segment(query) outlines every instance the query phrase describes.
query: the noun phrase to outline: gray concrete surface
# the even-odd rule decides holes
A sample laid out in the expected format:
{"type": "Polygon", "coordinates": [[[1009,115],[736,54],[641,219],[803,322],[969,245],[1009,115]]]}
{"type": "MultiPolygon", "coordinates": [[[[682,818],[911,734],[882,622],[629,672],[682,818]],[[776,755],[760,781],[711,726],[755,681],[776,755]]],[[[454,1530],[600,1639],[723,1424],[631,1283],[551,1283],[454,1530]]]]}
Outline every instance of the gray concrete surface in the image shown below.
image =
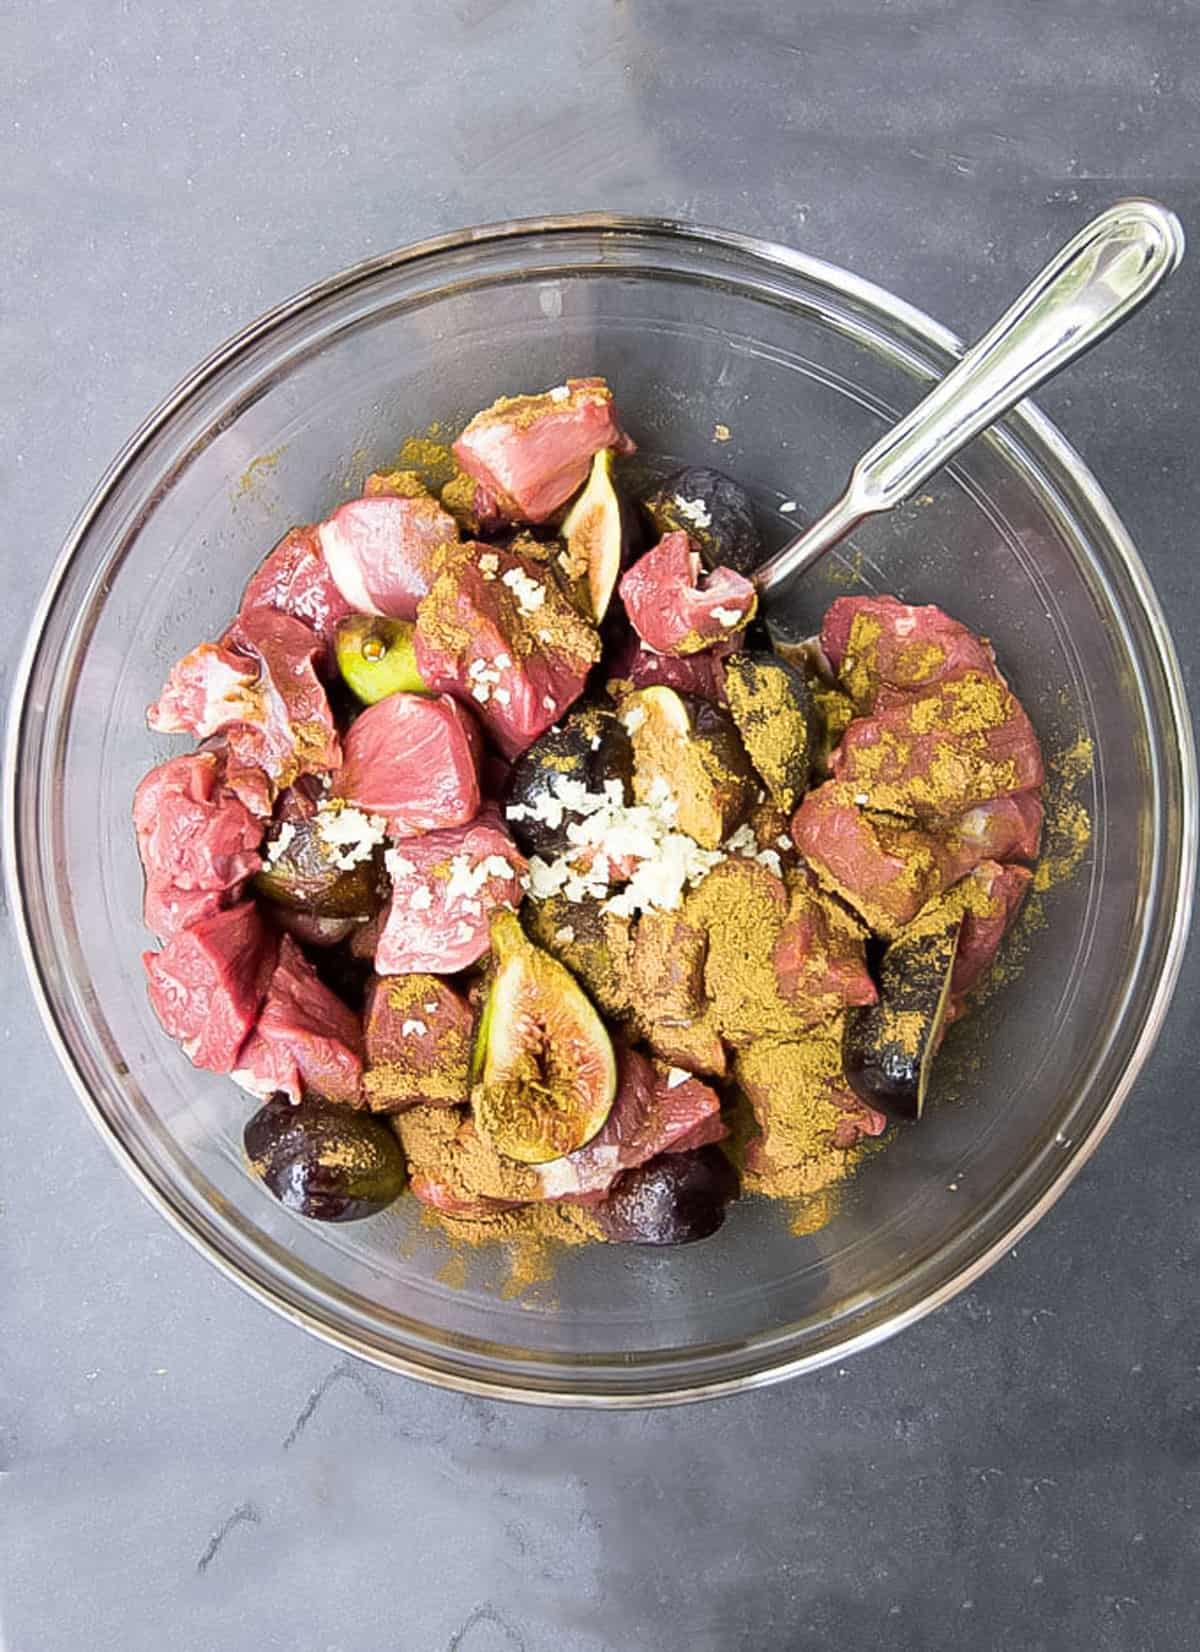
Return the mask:
{"type": "MultiPolygon", "coordinates": [[[[1196,1645],[1200,1439],[1195,952],[1165,1035],[1119,1125],[1074,1188],[1015,1254],[944,1312],[841,1370],[713,1407],[615,1417],[526,1411],[442,1395],[344,1361],[240,1295],[166,1228],[125,1180],[74,1102],[42,1036],[9,946],[4,950],[0,1370],[0,1623],[6,1652],[251,1652],[728,1652],[856,1647],[1164,1651],[1196,1645]]],[[[1115,194],[1148,190],[1175,204],[1200,240],[1200,12],[1169,0],[840,0],[687,5],[683,0],[465,0],[364,4],[11,0],[0,15],[0,472],[5,515],[2,669],[71,516],[128,430],[198,357],[253,313],[333,268],[414,237],[501,215],[590,207],[679,213],[789,240],[886,283],[964,331],[976,331],[1066,234],[1115,194]]],[[[1163,593],[1190,671],[1200,656],[1195,539],[1200,503],[1194,416],[1200,296],[1194,261],[1147,314],[1043,397],[1124,512],[1163,593]]]]}

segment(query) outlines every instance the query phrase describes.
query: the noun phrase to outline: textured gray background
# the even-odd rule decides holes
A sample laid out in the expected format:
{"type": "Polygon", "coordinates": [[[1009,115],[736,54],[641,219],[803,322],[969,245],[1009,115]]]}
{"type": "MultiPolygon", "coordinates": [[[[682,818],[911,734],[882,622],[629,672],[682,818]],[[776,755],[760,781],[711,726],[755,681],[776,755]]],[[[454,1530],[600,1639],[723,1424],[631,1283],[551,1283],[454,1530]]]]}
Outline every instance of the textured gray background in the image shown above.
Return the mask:
{"type": "MultiPolygon", "coordinates": [[[[945,1311],[845,1368],[713,1407],[615,1417],[520,1410],[436,1393],[340,1359],[238,1293],[165,1227],[119,1172],[58,1074],[7,946],[0,1112],[1,1620],[7,1652],[249,1652],[723,1652],[840,1647],[1172,1650],[1196,1645],[1200,1429],[1194,951],[1165,1036],[1117,1128],[1072,1190],[1014,1255],[945,1311]]],[[[452,0],[249,5],[228,0],[9,0],[0,17],[0,470],[4,511],[3,667],[71,517],[127,432],[193,362],[260,309],[347,262],[428,233],[505,215],[599,207],[686,215],[791,241],[888,284],[964,332],[977,332],[1066,234],[1116,194],[1147,190],[1173,203],[1200,241],[1200,12],[1185,2],[734,0],[728,7],[671,0],[452,0]]],[[[1198,660],[1196,388],[1197,253],[1163,298],[1042,398],[1111,491],[1157,579],[1189,668],[1198,660]]]]}

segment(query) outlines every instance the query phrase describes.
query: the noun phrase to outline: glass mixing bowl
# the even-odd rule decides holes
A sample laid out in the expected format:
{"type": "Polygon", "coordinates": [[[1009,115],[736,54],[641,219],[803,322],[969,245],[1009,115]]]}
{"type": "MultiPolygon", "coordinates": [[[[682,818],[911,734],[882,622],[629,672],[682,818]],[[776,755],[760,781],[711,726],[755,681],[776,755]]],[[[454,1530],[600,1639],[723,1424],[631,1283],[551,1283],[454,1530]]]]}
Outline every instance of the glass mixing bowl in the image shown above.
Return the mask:
{"type": "Polygon", "coordinates": [[[247,1100],[228,1080],[195,1071],[154,1023],[142,981],[141,879],[128,812],[136,780],[174,744],[148,735],[143,715],[174,658],[222,629],[252,568],[291,522],[314,520],[431,421],[457,422],[498,394],[596,371],[614,383],[623,419],[644,448],[678,461],[716,462],[752,487],[777,544],[806,510],[814,513],[839,491],[852,461],[954,361],[957,340],[918,311],[857,277],[774,245],[670,223],[591,216],[498,226],[425,243],[363,264],[289,301],[230,341],[192,374],[129,442],[75,525],[41,605],[18,682],[7,762],[6,860],[25,957],[52,1039],[88,1111],[142,1189],[185,1236],[262,1301],[346,1350],[435,1383],[519,1399],[625,1406],[716,1395],[843,1358],[917,1318],[971,1282],[1047,1209],[1098,1143],[1129,1090],[1162,1020],[1185,940],[1196,850],[1195,761],[1176,661],[1161,611],[1127,535],[1087,469],[1043,417],[1027,405],[974,445],[914,503],[867,526],[793,594],[793,619],[811,628],[831,595],[857,587],[937,602],[992,638],[1052,757],[1090,736],[1095,762],[1081,789],[1095,832],[1080,871],[1045,896],[1023,970],[947,1043],[943,1103],[864,1165],[819,1232],[801,1237],[786,1207],[759,1200],[737,1204],[719,1238],[671,1253],[593,1246],[562,1254],[551,1277],[514,1295],[497,1254],[483,1249],[464,1265],[408,1199],[373,1221],[339,1228],[306,1223],[281,1209],[243,1167],[238,1146],[247,1100]]]}

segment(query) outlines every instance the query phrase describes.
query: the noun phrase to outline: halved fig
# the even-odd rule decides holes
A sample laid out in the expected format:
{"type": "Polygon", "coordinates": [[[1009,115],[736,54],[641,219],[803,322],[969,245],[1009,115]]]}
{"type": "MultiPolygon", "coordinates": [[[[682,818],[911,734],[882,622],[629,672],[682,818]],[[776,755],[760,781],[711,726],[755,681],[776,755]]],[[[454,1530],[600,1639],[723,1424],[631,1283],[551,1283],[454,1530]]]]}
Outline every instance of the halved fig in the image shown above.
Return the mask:
{"type": "Polygon", "coordinates": [[[803,673],[771,653],[734,652],[725,662],[725,685],[729,709],[749,757],[776,805],[790,814],[796,807],[807,788],[820,730],[814,703],[803,673]]]}
{"type": "Polygon", "coordinates": [[[405,1187],[405,1158],[395,1134],[385,1125],[361,1113],[350,1113],[307,1100],[297,1105],[275,1099],[257,1111],[245,1125],[243,1143],[250,1169],[285,1207],[307,1217],[324,1221],[350,1221],[374,1215],[393,1201],[405,1187]]]}
{"type": "Polygon", "coordinates": [[[382,848],[347,869],[345,852],[322,835],[320,816],[278,821],[272,825],[265,843],[266,861],[251,883],[254,891],[279,905],[322,918],[369,918],[381,905],[384,892],[382,848]]]}
{"type": "Polygon", "coordinates": [[[880,969],[879,1003],[847,1012],[843,1049],[846,1077],[860,1100],[894,1118],[917,1121],[922,1114],[931,1067],[945,1027],[952,978],[963,921],[962,903],[951,900],[935,903],[906,928],[885,952],[880,969]]]}
{"type": "Polygon", "coordinates": [[[753,773],[733,723],[727,714],[707,701],[685,698],[668,687],[658,685],[631,693],[622,702],[618,712],[632,740],[634,759],[634,795],[640,803],[662,796],[664,790],[677,804],[677,826],[703,847],[715,850],[752,808],[756,789],[753,773]]]}
{"type": "Polygon", "coordinates": [[[553,857],[568,847],[567,826],[581,817],[579,810],[571,807],[572,798],[578,799],[580,788],[591,794],[602,793],[606,781],[619,781],[623,799],[632,780],[633,758],[628,733],[612,711],[599,705],[587,705],[539,737],[514,763],[509,779],[504,816],[519,844],[529,852],[553,857]]]}
{"type": "Polygon", "coordinates": [[[371,705],[397,692],[424,692],[426,686],[417,669],[413,644],[414,625],[410,622],[356,613],[344,619],[337,627],[335,645],[338,670],[355,697],[364,704],[371,705]]]}
{"type": "Polygon", "coordinates": [[[659,536],[675,531],[686,532],[699,549],[708,568],[724,565],[749,576],[764,559],[764,550],[750,498],[738,483],[711,467],[687,467],[672,474],[642,500],[642,508],[659,536]]]}
{"type": "Polygon", "coordinates": [[[493,922],[492,936],[497,965],[481,1021],[477,1047],[481,1057],[480,1076],[472,1097],[476,1125],[501,1154],[523,1163],[542,1163],[574,1151],[592,1138],[604,1125],[616,1094],[617,1066],[609,1035],[586,995],[560,963],[527,940],[514,913],[500,913],[493,922]]]}
{"type": "Polygon", "coordinates": [[[621,503],[612,480],[612,449],[605,448],[595,454],[586,486],[563,519],[560,532],[566,546],[559,560],[567,576],[581,588],[589,617],[599,622],[605,615],[620,572],[624,540],[621,503]]]}

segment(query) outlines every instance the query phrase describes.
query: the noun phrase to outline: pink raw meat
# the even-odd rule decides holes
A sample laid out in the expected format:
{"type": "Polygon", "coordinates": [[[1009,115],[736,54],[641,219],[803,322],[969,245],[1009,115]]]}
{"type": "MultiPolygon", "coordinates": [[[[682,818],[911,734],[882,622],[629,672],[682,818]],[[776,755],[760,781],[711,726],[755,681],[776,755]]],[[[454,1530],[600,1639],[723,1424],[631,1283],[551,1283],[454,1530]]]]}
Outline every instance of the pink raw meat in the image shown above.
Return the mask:
{"type": "Polygon", "coordinates": [[[829,762],[834,777],[849,783],[875,809],[927,817],[956,817],[980,803],[1040,786],[1045,776],[1037,737],[1020,703],[997,678],[971,671],[944,680],[871,716],[853,720],[829,762]]]}
{"type": "Polygon", "coordinates": [[[159,701],[148,709],[147,724],[157,732],[194,734],[202,738],[224,731],[230,756],[228,781],[234,788],[236,769],[259,769],[273,787],[286,787],[300,774],[325,772],[337,767],[341,749],[327,698],[313,666],[324,646],[314,631],[298,619],[269,608],[259,607],[242,611],[220,644],[203,644],[173,666],[159,701]]]}
{"type": "Polygon", "coordinates": [[[646,553],[622,576],[618,589],[630,621],[644,644],[660,655],[691,655],[730,641],[743,627],[756,611],[757,599],[754,584],[732,569],[720,566],[702,575],[700,556],[684,531],[669,532],[654,549],[646,553]]]}
{"type": "Polygon", "coordinates": [[[959,1000],[977,985],[992,965],[1005,935],[1015,920],[1032,881],[1032,872],[1026,867],[984,862],[971,874],[990,899],[991,910],[983,915],[968,910],[964,917],[951,982],[952,999],[959,1000]]]}
{"type": "Polygon", "coordinates": [[[376,969],[381,976],[416,973],[451,974],[467,968],[489,951],[489,916],[501,907],[516,908],[520,903],[526,863],[500,822],[499,812],[490,805],[469,825],[408,839],[388,851],[385,862],[392,881],[392,894],[375,951],[376,969]]]}
{"type": "Polygon", "coordinates": [[[619,1079],[617,1096],[605,1125],[592,1141],[567,1156],[534,1167],[545,1199],[586,1199],[604,1194],[623,1170],[634,1168],[664,1152],[694,1149],[722,1139],[726,1133],[716,1092],[699,1080],[676,1069],[664,1070],[636,1051],[618,1047],[619,1079]]]}
{"type": "Polygon", "coordinates": [[[338,622],[352,611],[333,580],[322,552],[316,526],[298,526],[291,529],[270,553],[248,583],[240,605],[243,612],[255,607],[266,607],[285,613],[307,624],[320,638],[324,647],[320,662],[323,670],[330,674],[335,668],[334,639],[338,622]]]}
{"type": "Polygon", "coordinates": [[[890,937],[911,920],[926,902],[947,887],[952,870],[942,840],[914,824],[869,817],[855,801],[855,788],[830,780],[807,795],[791,821],[791,833],[797,848],[824,884],[850,903],[876,932],[890,937]]]}
{"type": "Polygon", "coordinates": [[[913,606],[887,595],[837,598],[826,611],[820,635],[822,649],[861,712],[870,710],[881,687],[905,695],[967,669],[995,675],[995,659],[990,645],[934,605],[913,606]]]}
{"type": "Polygon", "coordinates": [[[642,644],[636,633],[631,630],[627,641],[613,657],[608,679],[631,683],[635,690],[658,685],[670,687],[682,694],[698,697],[723,706],[727,700],[723,667],[723,661],[743,647],[742,634],[698,653],[685,656],[660,654],[642,644]]]}
{"type": "Polygon", "coordinates": [[[598,631],[574,609],[545,566],[510,550],[476,543],[446,565],[419,610],[414,642],[418,671],[430,688],[444,690],[468,702],[503,755],[516,757],[565,713],[583,691],[589,669],[600,654],[598,631]]]}
{"type": "Polygon", "coordinates": [[[253,901],[247,901],[204,917],[174,935],[160,952],[143,954],[151,1004],[166,1033],[179,1041],[194,1066],[229,1073],[237,1063],[238,1053],[253,1026],[273,972],[278,942],[266,927],[253,901]]]}
{"type": "Polygon", "coordinates": [[[242,764],[259,767],[278,788],[291,784],[299,775],[328,773],[340,766],[341,748],[328,699],[314,667],[323,650],[317,634],[301,621],[266,607],[242,610],[228,633],[229,639],[259,662],[259,717],[230,728],[227,738],[231,753],[242,764]]]}
{"type": "Polygon", "coordinates": [[[445,1107],[468,1102],[470,1087],[469,1073],[474,1011],[465,997],[435,975],[413,974],[399,978],[386,976],[375,978],[368,994],[364,1023],[368,1067],[364,1083],[369,1108],[377,1112],[396,1112],[414,1105],[445,1107]]]}
{"type": "Polygon", "coordinates": [[[1027,791],[996,798],[975,806],[953,823],[946,836],[952,864],[952,880],[967,873],[985,859],[999,862],[1035,860],[1039,851],[1044,809],[1036,792],[1027,791]]]}
{"type": "Polygon", "coordinates": [[[133,819],[146,882],[143,913],[145,925],[165,942],[184,926],[238,901],[246,880],[260,870],[263,826],[238,798],[221,784],[221,760],[216,752],[198,752],[173,758],[148,772],[134,794],[133,819]]]}
{"type": "Polygon", "coordinates": [[[847,915],[836,910],[835,903],[815,886],[797,880],[790,885],[788,912],[774,945],[772,961],[781,994],[789,1004],[810,1016],[813,1023],[829,1018],[843,1008],[875,1004],[879,996],[866,962],[864,939],[847,915]]]}
{"type": "Polygon", "coordinates": [[[627,454],[635,449],[617,423],[611,392],[603,378],[568,379],[566,385],[542,394],[500,398],[472,419],[454,446],[454,455],[462,470],[485,486],[513,521],[543,522],[584,484],[594,454],[609,446],[627,454]]]}
{"type": "Polygon", "coordinates": [[[431,495],[400,496],[377,494],[345,503],[317,528],[325,560],[339,592],[354,611],[413,620],[420,600],[432,587],[442,547],[459,542],[458,525],[431,495]]]}
{"type": "Polygon", "coordinates": [[[363,1041],[359,1017],[323,983],[301,949],[289,935],[282,936],[278,958],[258,1020],[238,1056],[234,1080],[261,1098],[282,1092],[296,1104],[308,1094],[340,1104],[362,1105],[363,1041]]]}
{"type": "Polygon", "coordinates": [[[367,813],[384,816],[394,837],[465,824],[479,812],[480,800],[478,777],[478,736],[468,712],[451,697],[396,693],[366,708],[353,722],[346,737],[343,766],[334,783],[334,793],[367,813]]]}
{"type": "Polygon", "coordinates": [[[828,1098],[842,1115],[833,1127],[832,1143],[835,1147],[846,1149],[854,1146],[863,1138],[876,1137],[884,1133],[888,1126],[888,1119],[886,1115],[862,1102],[860,1098],[847,1087],[832,1090],[828,1098]]]}

